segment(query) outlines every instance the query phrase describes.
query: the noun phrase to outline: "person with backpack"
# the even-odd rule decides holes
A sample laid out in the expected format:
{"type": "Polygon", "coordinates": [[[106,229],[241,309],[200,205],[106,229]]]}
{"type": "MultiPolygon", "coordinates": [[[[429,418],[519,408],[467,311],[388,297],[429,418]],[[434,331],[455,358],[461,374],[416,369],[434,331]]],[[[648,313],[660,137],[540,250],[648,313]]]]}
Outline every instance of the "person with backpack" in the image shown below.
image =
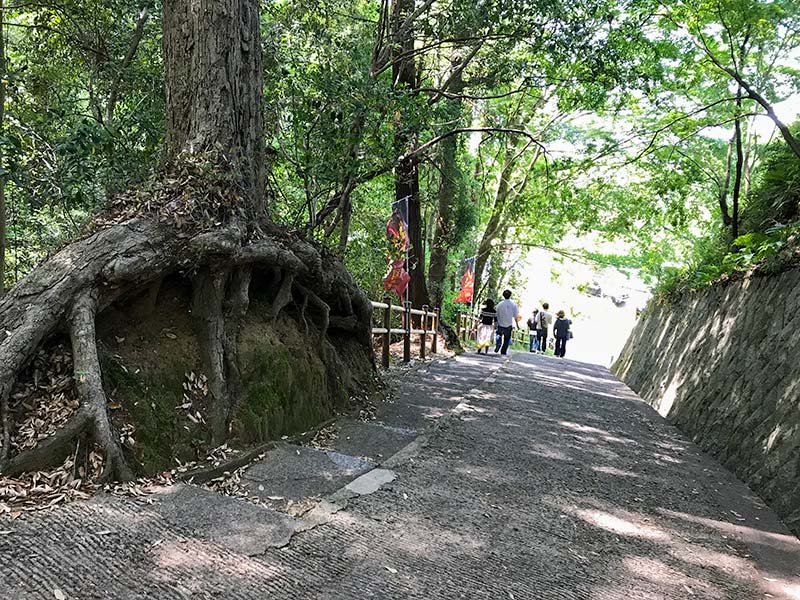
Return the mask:
{"type": "Polygon", "coordinates": [[[539,308],[533,310],[532,315],[527,319],[527,324],[529,331],[530,342],[529,351],[531,352],[535,352],[539,350],[538,330],[538,322],[539,308]]]}
{"type": "Polygon", "coordinates": [[[539,353],[545,354],[547,348],[548,330],[553,321],[553,317],[551,313],[548,312],[549,307],[549,303],[545,302],[542,305],[542,310],[539,312],[538,319],[537,335],[539,344],[539,353]]]}
{"type": "Polygon", "coordinates": [[[565,318],[565,313],[562,309],[557,312],[557,318],[554,324],[553,328],[555,339],[555,356],[562,358],[565,356],[566,343],[570,336],[570,330],[571,320],[565,318]]]}

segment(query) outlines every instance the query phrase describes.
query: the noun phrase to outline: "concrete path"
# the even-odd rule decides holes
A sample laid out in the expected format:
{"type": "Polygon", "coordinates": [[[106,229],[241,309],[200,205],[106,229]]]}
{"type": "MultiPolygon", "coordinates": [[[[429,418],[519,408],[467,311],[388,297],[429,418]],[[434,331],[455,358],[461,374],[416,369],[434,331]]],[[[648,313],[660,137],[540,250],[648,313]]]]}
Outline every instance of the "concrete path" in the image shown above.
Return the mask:
{"type": "Polygon", "coordinates": [[[0,598],[17,600],[62,598],[167,599],[210,598],[253,599],[459,598],[514,599],[800,599],[800,544],[746,487],[702,453],[602,367],[520,353],[507,359],[470,355],[428,366],[403,378],[392,401],[378,407],[376,423],[343,422],[339,445],[329,450],[285,449],[250,470],[245,478],[266,494],[277,488],[291,498],[309,498],[314,508],[300,518],[191,486],[177,486],[139,500],[101,498],[0,524],[0,598]]]}

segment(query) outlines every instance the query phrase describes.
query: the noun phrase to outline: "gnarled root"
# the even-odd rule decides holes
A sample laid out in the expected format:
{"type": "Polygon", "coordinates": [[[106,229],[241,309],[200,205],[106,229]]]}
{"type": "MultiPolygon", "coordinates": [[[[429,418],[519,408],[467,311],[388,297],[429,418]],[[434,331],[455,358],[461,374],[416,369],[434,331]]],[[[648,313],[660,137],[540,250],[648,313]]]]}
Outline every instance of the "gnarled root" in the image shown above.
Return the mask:
{"type": "Polygon", "coordinates": [[[316,324],[321,333],[321,337],[325,337],[329,328],[330,320],[330,306],[318,296],[301,284],[297,283],[295,286],[302,296],[302,316],[305,321],[305,313],[306,309],[310,303],[319,313],[319,322],[316,324]]]}
{"type": "Polygon", "coordinates": [[[7,396],[3,396],[0,400],[0,419],[2,422],[2,440],[0,443],[0,464],[8,459],[10,455],[11,427],[11,420],[9,402],[7,396]]]}
{"type": "Polygon", "coordinates": [[[211,423],[212,436],[215,443],[220,443],[226,438],[231,401],[227,375],[227,367],[231,359],[226,356],[229,350],[223,308],[228,277],[230,273],[228,269],[214,270],[204,266],[192,279],[193,292],[192,307],[192,315],[195,320],[197,333],[201,347],[212,398],[211,423]]]}
{"type": "Polygon", "coordinates": [[[370,320],[371,305],[339,261],[308,242],[272,228],[271,232],[249,242],[242,231],[229,228],[192,235],[177,235],[174,228],[152,218],[137,217],[96,232],[62,249],[0,299],[0,429],[3,437],[0,447],[0,474],[13,476],[29,470],[42,470],[61,463],[74,449],[78,438],[82,447],[94,442],[105,455],[103,478],[123,480],[133,477],[109,415],[104,391],[96,337],[96,315],[122,298],[149,290],[143,303],[145,310],[154,310],[161,281],[178,273],[192,272],[192,315],[213,401],[207,417],[214,443],[223,443],[229,435],[229,426],[243,394],[238,353],[241,328],[250,306],[250,286],[253,269],[277,271],[268,316],[275,318],[294,301],[299,310],[298,326],[318,330],[331,401],[341,398],[353,381],[348,372],[371,367],[370,320]],[[79,407],[65,425],[32,448],[14,455],[12,440],[16,418],[9,398],[16,379],[48,336],[68,330],[72,343],[75,380],[80,399],[79,407]]]}
{"type": "Polygon", "coordinates": [[[90,432],[94,441],[103,451],[105,458],[101,481],[133,479],[133,474],[126,461],[121,447],[116,436],[108,413],[106,396],[103,387],[96,340],[95,322],[97,307],[97,292],[92,288],[78,293],[68,318],[73,355],[74,375],[81,405],[66,425],[53,435],[39,442],[36,447],[12,458],[2,471],[6,474],[13,476],[26,471],[41,470],[62,462],[73,449],[74,440],[90,432]]]}
{"type": "Polygon", "coordinates": [[[280,313],[290,302],[292,298],[292,287],[294,280],[294,275],[291,271],[287,271],[280,269],[275,269],[281,278],[280,284],[270,308],[270,316],[275,320],[280,313]]]}
{"type": "Polygon", "coordinates": [[[109,417],[106,396],[103,388],[101,370],[97,348],[95,324],[97,307],[97,293],[93,288],[78,294],[69,318],[70,334],[72,342],[74,371],[76,384],[82,403],[90,412],[93,426],[92,436],[105,455],[104,467],[101,477],[102,481],[117,480],[124,481],[133,479],[133,474],[126,461],[109,417]]]}

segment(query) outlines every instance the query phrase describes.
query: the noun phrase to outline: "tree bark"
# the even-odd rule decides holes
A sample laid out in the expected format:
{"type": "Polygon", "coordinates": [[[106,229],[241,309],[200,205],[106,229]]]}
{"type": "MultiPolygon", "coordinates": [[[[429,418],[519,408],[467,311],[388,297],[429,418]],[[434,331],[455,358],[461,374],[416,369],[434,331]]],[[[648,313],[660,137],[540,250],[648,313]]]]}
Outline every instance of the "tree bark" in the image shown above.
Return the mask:
{"type": "Polygon", "coordinates": [[[722,221],[725,228],[730,227],[731,223],[731,218],[727,200],[728,193],[730,186],[732,167],[732,156],[736,141],[735,133],[729,142],[727,149],[726,158],[725,177],[719,191],[718,200],[721,212],[722,221]]]}
{"type": "Polygon", "coordinates": [[[734,137],[736,156],[735,170],[732,194],[731,232],[734,240],[739,236],[739,216],[740,194],[742,181],[743,165],[744,160],[741,121],[742,95],[741,86],[737,91],[737,97],[736,106],[737,114],[734,123],[734,137]]]}
{"type": "Polygon", "coordinates": [[[486,264],[489,259],[494,242],[502,232],[505,208],[512,191],[512,180],[517,161],[518,154],[517,149],[519,139],[515,136],[509,139],[506,144],[503,163],[491,213],[490,218],[478,247],[475,270],[475,290],[479,290],[486,264]]]}
{"type": "Polygon", "coordinates": [[[98,294],[96,289],[91,288],[80,291],[68,316],[73,355],[74,376],[81,400],[81,408],[78,413],[85,411],[90,415],[94,440],[104,452],[104,466],[100,481],[121,480],[125,481],[133,479],[133,474],[126,461],[109,417],[106,397],[103,387],[100,363],[97,346],[95,322],[98,303],[98,294]]]}
{"type": "MultiPolygon", "coordinates": [[[[6,203],[5,186],[6,182],[4,153],[0,152],[0,167],[3,171],[0,175],[0,297],[5,293],[5,265],[6,243],[6,203]]],[[[0,135],[4,135],[5,129],[6,70],[7,72],[5,40],[5,10],[3,0],[0,0],[0,135]]]]}
{"type": "MultiPolygon", "coordinates": [[[[398,156],[402,156],[395,169],[395,200],[408,202],[408,226],[409,248],[408,269],[410,277],[409,296],[413,305],[418,308],[425,304],[429,304],[429,299],[425,276],[425,258],[419,190],[419,179],[418,162],[416,157],[405,157],[407,151],[417,146],[418,132],[405,121],[399,110],[395,119],[395,149],[398,156]]],[[[415,35],[409,19],[414,13],[414,0],[397,0],[393,6],[392,23],[392,75],[395,88],[409,90],[415,90],[419,87],[416,63],[413,55],[415,35]]]]}
{"type": "Polygon", "coordinates": [[[265,200],[264,126],[262,109],[263,81],[259,18],[259,3],[255,0],[165,0],[163,13],[163,46],[166,86],[167,130],[166,136],[168,155],[173,160],[182,153],[190,154],[219,151],[231,164],[248,199],[259,213],[263,213],[265,200]]]}
{"type": "MultiPolygon", "coordinates": [[[[440,163],[441,181],[437,196],[437,209],[428,276],[431,304],[440,308],[443,302],[445,277],[449,251],[452,244],[453,220],[453,212],[456,201],[458,173],[457,162],[458,136],[449,136],[440,142],[440,163]]],[[[461,58],[456,52],[451,62],[452,77],[448,88],[455,94],[461,94],[464,86],[462,77],[461,58]]],[[[452,125],[458,127],[461,118],[462,104],[460,97],[452,100],[447,100],[447,111],[452,125]]]]}

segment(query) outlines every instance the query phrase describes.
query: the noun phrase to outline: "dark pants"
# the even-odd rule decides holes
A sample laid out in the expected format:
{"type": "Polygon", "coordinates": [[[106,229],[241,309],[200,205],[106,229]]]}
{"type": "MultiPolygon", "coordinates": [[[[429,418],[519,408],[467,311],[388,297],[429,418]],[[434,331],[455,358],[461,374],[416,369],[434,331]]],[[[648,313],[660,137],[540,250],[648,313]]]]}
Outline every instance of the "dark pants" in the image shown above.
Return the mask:
{"type": "Polygon", "coordinates": [[[567,338],[556,337],[555,342],[555,356],[564,358],[566,348],[567,338]]]}
{"type": "Polygon", "coordinates": [[[539,349],[538,333],[532,331],[529,335],[530,339],[530,344],[529,349],[531,353],[539,349]]]}
{"type": "Polygon", "coordinates": [[[538,335],[539,349],[543,354],[547,349],[547,330],[545,329],[542,330],[540,329],[537,334],[538,335]]]}
{"type": "Polygon", "coordinates": [[[503,355],[507,354],[507,350],[511,340],[513,326],[503,327],[498,326],[497,329],[499,336],[496,343],[495,352],[500,351],[503,355]]]}

